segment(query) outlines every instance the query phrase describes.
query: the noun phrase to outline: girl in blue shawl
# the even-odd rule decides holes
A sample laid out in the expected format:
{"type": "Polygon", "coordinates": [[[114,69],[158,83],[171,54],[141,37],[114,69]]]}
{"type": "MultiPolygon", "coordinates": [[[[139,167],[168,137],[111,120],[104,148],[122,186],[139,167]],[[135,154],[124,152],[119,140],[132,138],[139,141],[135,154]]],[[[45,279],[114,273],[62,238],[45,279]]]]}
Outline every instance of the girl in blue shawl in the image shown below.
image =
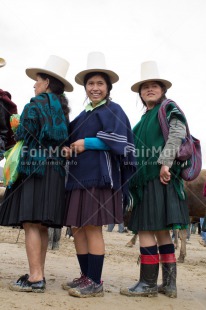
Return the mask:
{"type": "Polygon", "coordinates": [[[77,75],[75,79],[78,84],[84,85],[87,96],[90,101],[85,110],[70,123],[70,148],[64,148],[68,154],[72,153],[70,157],[69,174],[66,187],[67,191],[67,205],[68,209],[65,221],[65,226],[71,226],[73,234],[76,251],[81,271],[81,277],[72,281],[62,285],[64,289],[69,289],[69,294],[78,297],[103,296],[103,284],[101,280],[105,249],[101,226],[109,224],[118,224],[123,222],[123,202],[127,200],[128,189],[127,182],[134,170],[135,162],[133,156],[134,147],[133,142],[133,136],[128,118],[120,106],[110,100],[110,92],[112,88],[112,83],[117,82],[118,76],[113,72],[104,68],[104,54],[96,52],[89,54],[88,60],[88,69],[81,72],[77,75]]]}
{"type": "Polygon", "coordinates": [[[15,282],[9,284],[10,289],[15,291],[26,292],[44,292],[46,283],[44,275],[44,268],[48,242],[48,227],[55,227],[59,228],[63,226],[63,219],[65,211],[65,171],[64,166],[65,162],[61,150],[68,138],[68,115],[69,111],[68,102],[65,96],[63,95],[64,91],[72,91],[73,87],[64,77],[68,69],[69,63],[65,60],[56,56],[51,55],[44,69],[38,68],[30,68],[25,71],[28,76],[36,81],[34,85],[35,95],[24,108],[20,118],[20,124],[16,133],[16,141],[24,140],[20,161],[18,168],[19,172],[19,178],[12,186],[6,190],[5,197],[0,209],[0,225],[7,226],[23,226],[25,233],[25,243],[29,266],[29,273],[22,276],[15,282]]]}

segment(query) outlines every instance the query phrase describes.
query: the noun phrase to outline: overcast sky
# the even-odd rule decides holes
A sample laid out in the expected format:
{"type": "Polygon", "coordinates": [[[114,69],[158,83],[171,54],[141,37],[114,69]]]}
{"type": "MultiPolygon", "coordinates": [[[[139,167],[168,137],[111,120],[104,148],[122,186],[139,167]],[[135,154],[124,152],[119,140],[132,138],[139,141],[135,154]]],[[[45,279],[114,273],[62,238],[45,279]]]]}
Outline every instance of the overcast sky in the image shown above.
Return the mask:
{"type": "Polygon", "coordinates": [[[203,168],[206,168],[206,98],[204,94],[206,83],[206,41],[205,37],[206,23],[206,0],[200,0],[57,0],[0,0],[0,56],[6,59],[7,65],[0,69],[0,88],[11,92],[13,101],[18,105],[19,114],[27,102],[34,96],[33,81],[26,76],[25,69],[29,67],[43,67],[49,55],[57,55],[69,60],[70,66],[67,77],[74,87],[74,91],[68,94],[72,111],[71,119],[78,115],[84,106],[85,92],[82,86],[77,85],[74,80],[75,75],[86,68],[87,54],[92,51],[102,51],[105,55],[108,69],[115,71],[120,77],[119,82],[115,83],[111,94],[113,100],[121,105],[127,114],[133,127],[139,120],[143,111],[138,95],[131,91],[131,86],[140,79],[140,66],[143,61],[155,60],[158,64],[161,77],[172,82],[173,86],[167,91],[167,97],[177,102],[186,114],[192,134],[201,140],[203,156],[203,168]]]}

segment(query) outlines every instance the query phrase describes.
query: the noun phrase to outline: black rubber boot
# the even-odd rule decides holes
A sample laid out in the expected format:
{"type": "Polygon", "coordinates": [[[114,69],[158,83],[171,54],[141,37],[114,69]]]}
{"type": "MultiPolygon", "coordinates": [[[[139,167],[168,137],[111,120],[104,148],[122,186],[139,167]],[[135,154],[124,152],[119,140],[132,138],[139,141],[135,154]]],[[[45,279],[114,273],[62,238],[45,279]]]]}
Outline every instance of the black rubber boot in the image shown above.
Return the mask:
{"type": "Polygon", "coordinates": [[[159,269],[159,255],[141,255],[140,280],[135,285],[129,288],[123,288],[119,291],[122,295],[133,296],[154,297],[155,297],[159,294],[158,293],[157,281],[159,269]],[[143,261],[145,261],[145,257],[151,257],[154,263],[144,264],[143,261]]]}
{"type": "Polygon", "coordinates": [[[158,287],[158,292],[164,294],[169,297],[171,298],[175,298],[177,297],[176,278],[177,271],[176,266],[176,262],[170,262],[166,262],[166,260],[170,260],[171,261],[171,259],[167,259],[167,258],[173,256],[174,258],[174,254],[166,254],[160,256],[167,257],[162,263],[162,277],[163,283],[159,286],[158,287]]]}

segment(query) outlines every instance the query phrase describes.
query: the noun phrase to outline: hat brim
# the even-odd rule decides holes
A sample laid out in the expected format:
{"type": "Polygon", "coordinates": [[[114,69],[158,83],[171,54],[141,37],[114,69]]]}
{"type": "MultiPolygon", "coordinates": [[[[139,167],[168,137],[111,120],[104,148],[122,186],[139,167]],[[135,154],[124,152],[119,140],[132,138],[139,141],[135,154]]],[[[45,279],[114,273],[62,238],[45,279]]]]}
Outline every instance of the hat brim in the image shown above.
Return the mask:
{"type": "Polygon", "coordinates": [[[168,90],[172,85],[172,83],[166,80],[157,78],[157,79],[154,78],[152,79],[143,80],[139,82],[134,84],[131,88],[131,89],[133,92],[137,92],[138,94],[139,90],[139,89],[141,85],[142,84],[146,82],[154,81],[158,81],[163,83],[168,90]]]}
{"type": "Polygon", "coordinates": [[[87,74],[93,72],[102,72],[107,74],[110,78],[112,84],[118,81],[119,80],[119,76],[114,72],[110,70],[103,69],[99,69],[98,68],[94,69],[89,69],[82,71],[75,76],[75,80],[77,84],[82,85],[84,85],[84,79],[87,74]]]}
{"type": "Polygon", "coordinates": [[[37,74],[40,73],[47,74],[57,79],[63,83],[65,87],[64,91],[65,90],[67,92],[71,92],[73,91],[73,87],[67,80],[56,74],[51,71],[40,68],[27,68],[26,71],[27,76],[36,81],[37,79],[37,74]]]}

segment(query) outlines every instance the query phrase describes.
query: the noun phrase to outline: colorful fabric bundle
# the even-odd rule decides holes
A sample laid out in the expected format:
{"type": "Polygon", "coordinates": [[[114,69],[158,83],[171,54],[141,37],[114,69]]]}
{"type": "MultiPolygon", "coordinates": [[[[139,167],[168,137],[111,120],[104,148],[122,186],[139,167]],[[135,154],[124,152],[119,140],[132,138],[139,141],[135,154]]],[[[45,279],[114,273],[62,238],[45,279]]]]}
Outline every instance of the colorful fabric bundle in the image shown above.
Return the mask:
{"type": "MultiPolygon", "coordinates": [[[[5,186],[11,187],[13,183],[17,180],[19,174],[18,171],[18,167],[20,159],[21,151],[23,143],[23,141],[19,141],[11,148],[4,153],[4,157],[6,158],[6,162],[3,169],[3,181],[5,186]]],[[[10,118],[10,122],[11,128],[14,134],[15,134],[16,131],[19,125],[20,119],[20,115],[18,114],[12,114],[10,118]]]]}
{"type": "Polygon", "coordinates": [[[176,159],[180,161],[182,169],[180,175],[184,181],[191,181],[197,178],[201,170],[202,164],[202,159],[200,141],[191,135],[187,121],[185,116],[183,112],[180,108],[173,100],[167,99],[161,105],[158,114],[160,125],[162,129],[163,135],[166,142],[168,137],[169,131],[169,123],[168,118],[171,118],[172,114],[178,115],[182,115],[186,125],[187,135],[181,146],[176,159]]]}
{"type": "Polygon", "coordinates": [[[4,153],[5,159],[6,157],[6,162],[3,169],[3,179],[4,185],[9,187],[9,189],[12,185],[17,179],[19,174],[18,171],[18,167],[20,159],[21,154],[21,150],[24,142],[22,139],[21,141],[17,142],[14,147],[13,147],[4,153]]]}
{"type": "Polygon", "coordinates": [[[10,121],[11,128],[14,134],[15,132],[16,134],[16,131],[19,125],[20,121],[20,115],[18,114],[13,114],[12,116],[11,114],[10,121]]]}

